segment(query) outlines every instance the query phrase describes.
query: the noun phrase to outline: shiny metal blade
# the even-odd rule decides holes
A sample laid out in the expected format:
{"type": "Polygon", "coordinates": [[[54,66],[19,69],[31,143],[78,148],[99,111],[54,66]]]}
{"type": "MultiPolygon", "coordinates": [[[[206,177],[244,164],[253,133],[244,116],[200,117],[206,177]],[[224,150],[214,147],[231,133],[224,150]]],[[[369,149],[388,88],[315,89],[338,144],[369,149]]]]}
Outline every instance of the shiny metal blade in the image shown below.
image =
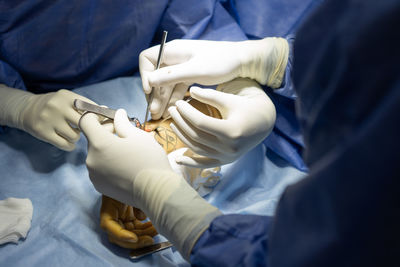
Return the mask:
{"type": "Polygon", "coordinates": [[[77,99],[74,100],[74,105],[77,110],[87,111],[95,113],[101,115],[110,119],[114,119],[116,111],[116,110],[111,109],[109,108],[103,107],[96,105],[77,99]]]}
{"type": "Polygon", "coordinates": [[[164,242],[163,242],[149,246],[144,248],[132,250],[130,254],[130,258],[134,260],[137,260],[147,255],[149,255],[153,253],[161,251],[168,248],[172,246],[172,243],[168,241],[164,242]]]}
{"type": "MultiPolygon", "coordinates": [[[[159,54],[158,55],[157,62],[155,70],[158,70],[160,67],[162,60],[164,48],[166,41],[168,33],[167,31],[163,31],[162,40],[160,46],[159,54]]],[[[154,97],[154,86],[149,96],[149,100],[147,105],[144,123],[143,122],[143,127],[144,129],[147,122],[150,111],[150,107],[154,97]]]]}

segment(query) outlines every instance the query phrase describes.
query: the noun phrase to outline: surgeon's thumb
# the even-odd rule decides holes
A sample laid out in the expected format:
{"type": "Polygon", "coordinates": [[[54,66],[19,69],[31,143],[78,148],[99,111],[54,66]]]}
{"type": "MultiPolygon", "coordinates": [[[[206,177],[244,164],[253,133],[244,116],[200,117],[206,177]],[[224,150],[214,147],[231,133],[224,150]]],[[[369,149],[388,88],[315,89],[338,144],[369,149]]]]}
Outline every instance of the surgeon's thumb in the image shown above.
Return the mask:
{"type": "Polygon", "coordinates": [[[132,130],[132,128],[135,128],[130,122],[127,115],[126,111],[123,109],[118,109],[115,114],[114,121],[114,127],[116,132],[118,136],[124,138],[129,136],[129,134],[132,130]]]}
{"type": "Polygon", "coordinates": [[[88,112],[88,113],[82,115],[78,123],[79,127],[86,137],[88,139],[89,143],[93,143],[102,142],[102,140],[112,134],[100,124],[99,119],[99,118],[96,114],[88,112]]]}

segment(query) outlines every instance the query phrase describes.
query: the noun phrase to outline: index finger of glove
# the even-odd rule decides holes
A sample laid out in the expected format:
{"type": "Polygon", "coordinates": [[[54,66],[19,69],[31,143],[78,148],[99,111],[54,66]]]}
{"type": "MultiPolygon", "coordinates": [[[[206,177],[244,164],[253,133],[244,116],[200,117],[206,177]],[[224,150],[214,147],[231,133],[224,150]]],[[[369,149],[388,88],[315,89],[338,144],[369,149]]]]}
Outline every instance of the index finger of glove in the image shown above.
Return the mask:
{"type": "Polygon", "coordinates": [[[159,87],[178,84],[179,83],[192,84],[194,83],[207,84],[207,80],[205,75],[199,73],[198,71],[199,67],[194,65],[191,60],[178,64],[161,68],[152,72],[147,74],[148,83],[150,87],[159,87]]]}
{"type": "Polygon", "coordinates": [[[110,218],[106,218],[102,223],[102,228],[107,231],[108,234],[111,234],[117,238],[121,240],[132,242],[137,242],[138,240],[138,236],[134,233],[130,231],[125,229],[116,221],[110,218]]]}
{"type": "Polygon", "coordinates": [[[193,126],[200,130],[212,135],[219,136],[226,130],[224,120],[211,117],[204,114],[189,104],[181,100],[176,102],[176,106],[178,111],[182,117],[186,120],[193,126]]]}
{"type": "Polygon", "coordinates": [[[149,94],[151,92],[151,88],[148,83],[148,79],[147,77],[149,72],[153,71],[155,69],[156,61],[155,54],[155,50],[153,47],[148,49],[141,52],[139,56],[139,69],[142,81],[142,83],[143,89],[146,94],[149,94]]]}
{"type": "Polygon", "coordinates": [[[163,114],[172,94],[173,90],[173,86],[163,86],[165,87],[155,88],[154,89],[153,95],[154,94],[153,100],[151,104],[150,110],[152,117],[153,120],[157,120],[160,119],[163,114]]]}
{"type": "Polygon", "coordinates": [[[141,235],[136,243],[127,242],[119,239],[112,235],[109,235],[109,238],[110,242],[116,244],[121,247],[132,249],[138,249],[152,245],[154,242],[151,236],[146,236],[148,235],[142,236],[141,235]]]}
{"type": "Polygon", "coordinates": [[[141,220],[141,221],[146,219],[147,217],[143,211],[135,207],[133,207],[134,216],[139,220],[141,220]]]}
{"type": "Polygon", "coordinates": [[[118,109],[115,114],[114,120],[114,124],[115,130],[119,137],[125,138],[134,133],[137,131],[141,131],[131,124],[128,118],[126,111],[123,109],[118,109]]]}
{"type": "Polygon", "coordinates": [[[233,95],[215,90],[213,89],[201,88],[196,86],[192,86],[190,89],[190,95],[195,99],[201,102],[212,106],[218,109],[220,112],[226,110],[229,105],[232,104],[233,100],[235,99],[233,95]]]}
{"type": "Polygon", "coordinates": [[[93,113],[88,112],[81,116],[78,125],[81,130],[84,134],[88,140],[89,143],[93,145],[100,144],[102,144],[106,138],[110,138],[114,136],[107,129],[101,125],[98,119],[98,116],[93,113]]]}
{"type": "MultiPolygon", "coordinates": [[[[139,56],[139,69],[142,80],[143,89],[146,94],[149,94],[151,91],[151,84],[149,84],[148,79],[149,75],[155,70],[159,53],[160,45],[156,45],[141,52],[139,56]]],[[[176,42],[168,42],[165,46],[164,51],[163,58],[161,63],[165,66],[174,65],[182,63],[188,60],[188,53],[176,46],[176,42]]]]}

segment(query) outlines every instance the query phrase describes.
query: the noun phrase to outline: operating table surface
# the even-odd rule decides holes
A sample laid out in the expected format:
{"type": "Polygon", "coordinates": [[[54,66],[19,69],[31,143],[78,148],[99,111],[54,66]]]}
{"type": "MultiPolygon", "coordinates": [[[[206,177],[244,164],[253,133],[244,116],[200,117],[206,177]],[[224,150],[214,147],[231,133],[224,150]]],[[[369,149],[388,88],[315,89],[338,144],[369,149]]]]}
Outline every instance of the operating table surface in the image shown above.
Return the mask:
{"type": "MultiPolygon", "coordinates": [[[[85,163],[87,151],[87,143],[83,134],[73,152],[64,152],[21,131],[14,129],[8,129],[0,137],[0,199],[11,197],[31,199],[34,209],[31,228],[25,240],[20,240],[18,245],[9,243],[0,246],[0,266],[63,266],[67,265],[82,266],[109,266],[130,264],[140,266],[184,266],[188,265],[174,248],[170,248],[137,261],[130,261],[129,250],[111,244],[99,224],[99,213],[101,202],[101,196],[94,188],[89,179],[85,163]]],[[[206,199],[226,213],[257,214],[271,215],[284,188],[289,184],[302,178],[305,174],[290,166],[271,151],[267,151],[262,143],[236,162],[222,167],[223,178],[206,199]]],[[[106,105],[111,108],[125,108],[130,116],[136,116],[143,121],[146,106],[139,76],[116,79],[76,89],[76,92],[88,97],[99,104],[106,105]]],[[[162,241],[163,237],[158,236],[155,241],[162,241]]]]}

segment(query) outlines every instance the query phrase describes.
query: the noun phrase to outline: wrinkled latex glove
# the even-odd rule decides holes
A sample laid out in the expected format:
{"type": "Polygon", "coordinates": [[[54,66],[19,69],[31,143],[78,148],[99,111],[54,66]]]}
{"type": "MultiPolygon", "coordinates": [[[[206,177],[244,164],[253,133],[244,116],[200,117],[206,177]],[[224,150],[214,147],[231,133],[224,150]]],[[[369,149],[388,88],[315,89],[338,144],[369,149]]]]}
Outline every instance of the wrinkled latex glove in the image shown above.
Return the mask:
{"type": "Polygon", "coordinates": [[[220,85],[217,90],[192,87],[190,91],[191,96],[201,102],[208,104],[217,108],[222,116],[222,119],[213,118],[202,113],[186,102],[181,100],[176,102],[176,106],[170,107],[169,111],[174,121],[170,126],[177,135],[194,153],[186,153],[182,156],[176,158],[177,163],[193,167],[204,168],[218,166],[232,162],[254,147],[267,137],[272,130],[275,122],[276,115],[275,108],[272,102],[258,84],[258,83],[250,79],[238,78],[234,80],[220,85]]]}
{"type": "Polygon", "coordinates": [[[266,39],[237,42],[193,40],[175,40],[167,43],[164,50],[162,65],[160,69],[154,71],[158,55],[159,45],[143,51],[139,57],[140,72],[145,93],[149,94],[154,86],[154,97],[150,109],[153,120],[168,116],[167,108],[182,98],[190,85],[195,83],[205,85],[214,85],[229,81],[237,77],[251,78],[272,88],[277,88],[281,85],[288,59],[289,47],[286,40],[282,38],[264,38],[266,39]]]}
{"type": "Polygon", "coordinates": [[[58,91],[44,94],[36,94],[16,89],[9,88],[5,86],[0,86],[0,124],[20,129],[43,141],[47,142],[65,151],[72,151],[75,147],[75,143],[80,139],[80,134],[77,125],[80,118],[80,113],[74,109],[73,105],[74,99],[80,99],[95,104],[94,102],[73,92],[63,89],[58,91]]]}
{"type": "Polygon", "coordinates": [[[100,225],[103,230],[107,232],[108,236],[110,242],[125,248],[136,249],[145,247],[153,244],[153,239],[151,238],[158,234],[151,222],[140,222],[146,219],[146,215],[140,210],[122,203],[109,197],[102,195],[102,204],[100,214],[100,225]]]}
{"type": "Polygon", "coordinates": [[[91,113],[83,115],[79,124],[88,140],[88,155],[86,161],[90,178],[97,191],[129,205],[133,205],[146,213],[159,233],[165,236],[175,245],[185,258],[189,259],[190,252],[200,235],[206,230],[213,219],[221,214],[218,209],[209,204],[185,181],[183,177],[173,172],[169,164],[167,156],[163,149],[154,138],[152,133],[146,132],[137,128],[130,123],[124,110],[118,110],[115,115],[114,126],[116,134],[100,124],[96,115],[91,113]]]}

